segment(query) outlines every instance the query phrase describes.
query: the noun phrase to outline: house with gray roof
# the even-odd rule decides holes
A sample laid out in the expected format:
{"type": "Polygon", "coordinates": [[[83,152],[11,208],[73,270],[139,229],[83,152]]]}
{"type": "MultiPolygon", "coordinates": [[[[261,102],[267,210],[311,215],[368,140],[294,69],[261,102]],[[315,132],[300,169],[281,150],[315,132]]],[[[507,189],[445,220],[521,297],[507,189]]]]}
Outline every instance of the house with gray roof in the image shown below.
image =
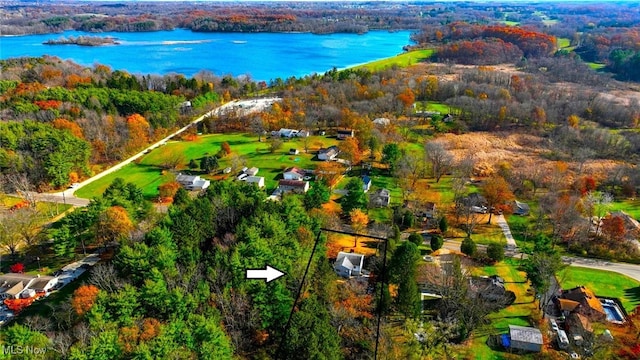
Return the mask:
{"type": "Polygon", "coordinates": [[[540,352],[542,348],[543,344],[543,339],[542,334],[539,329],[531,327],[527,327],[514,325],[509,325],[510,348],[515,349],[536,352],[540,352]]]}
{"type": "Polygon", "coordinates": [[[194,190],[203,190],[207,189],[210,185],[210,181],[200,178],[200,176],[188,175],[183,174],[179,173],[176,177],[176,181],[179,183],[187,190],[193,191],[194,190]]]}
{"type": "Polygon", "coordinates": [[[340,276],[345,278],[349,278],[353,276],[358,276],[362,275],[364,262],[364,255],[355,253],[339,252],[337,256],[336,261],[334,264],[334,269],[336,273],[340,276]]]}

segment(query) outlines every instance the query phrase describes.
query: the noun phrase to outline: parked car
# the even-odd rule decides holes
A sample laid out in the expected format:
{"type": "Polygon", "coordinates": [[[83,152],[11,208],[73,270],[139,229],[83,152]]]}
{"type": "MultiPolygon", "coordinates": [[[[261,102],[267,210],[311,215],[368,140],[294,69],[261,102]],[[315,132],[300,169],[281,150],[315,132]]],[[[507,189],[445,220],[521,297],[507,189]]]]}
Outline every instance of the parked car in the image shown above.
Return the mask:
{"type": "Polygon", "coordinates": [[[485,206],[472,206],[471,205],[470,210],[475,213],[479,213],[486,214],[487,212],[487,207],[485,206]]]}

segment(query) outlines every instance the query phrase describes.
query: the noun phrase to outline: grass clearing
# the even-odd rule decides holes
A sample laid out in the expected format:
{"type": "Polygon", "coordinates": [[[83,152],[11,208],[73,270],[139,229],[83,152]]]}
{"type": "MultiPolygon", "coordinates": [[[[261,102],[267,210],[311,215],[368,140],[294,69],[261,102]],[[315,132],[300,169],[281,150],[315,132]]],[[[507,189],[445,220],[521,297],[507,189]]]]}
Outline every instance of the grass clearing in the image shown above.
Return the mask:
{"type": "Polygon", "coordinates": [[[623,211],[631,216],[636,219],[640,219],[640,199],[636,199],[630,200],[632,199],[618,200],[612,203],[611,207],[611,211],[623,211]]]}
{"type": "Polygon", "coordinates": [[[557,38],[557,45],[559,49],[563,49],[571,47],[570,46],[570,39],[568,38],[557,38]]]}
{"type": "MultiPolygon", "coordinates": [[[[535,319],[531,316],[539,311],[536,303],[532,294],[527,293],[529,286],[524,272],[518,270],[518,262],[514,259],[508,259],[495,265],[475,269],[474,274],[482,276],[498,275],[505,280],[506,289],[515,293],[516,299],[513,304],[495,313],[489,315],[490,324],[475,330],[467,344],[466,358],[470,358],[479,360],[490,359],[503,359],[508,358],[508,354],[491,349],[486,343],[490,335],[495,335],[508,332],[508,325],[531,326],[535,319]]],[[[535,354],[522,356],[523,359],[533,359],[535,354]]]]}
{"type": "MultiPolygon", "coordinates": [[[[146,155],[137,163],[130,164],[115,172],[93,182],[77,191],[75,195],[82,198],[90,198],[101,195],[116,177],[120,177],[139,186],[143,191],[146,198],[151,199],[157,197],[159,185],[173,180],[174,176],[169,170],[163,172],[161,168],[166,159],[177,154],[181,154],[180,163],[176,171],[185,171],[190,160],[195,160],[199,164],[201,157],[215,155],[220,149],[222,143],[227,142],[230,146],[233,153],[220,159],[219,164],[220,169],[230,166],[232,157],[236,154],[242,158],[248,167],[256,167],[260,169],[258,176],[264,176],[267,190],[275,189],[278,177],[285,168],[293,166],[307,169],[315,167],[314,152],[319,148],[337,144],[337,140],[333,138],[315,136],[309,137],[309,153],[304,153],[304,144],[302,139],[296,138],[284,142],[283,147],[272,154],[269,150],[269,145],[266,141],[259,142],[257,136],[246,134],[211,134],[199,136],[195,141],[172,141],[146,155]],[[289,155],[289,148],[296,148],[301,152],[296,155],[289,155]]],[[[204,177],[210,176],[199,174],[204,177]]]]}
{"type": "Polygon", "coordinates": [[[572,266],[564,269],[557,276],[559,282],[564,289],[569,289],[578,286],[583,285],[591,289],[598,296],[612,297],[619,298],[624,307],[628,312],[632,311],[635,307],[640,305],[640,282],[618,273],[602,270],[584,268],[572,266]]]}
{"type": "Polygon", "coordinates": [[[602,63],[588,62],[587,61],[587,65],[592,69],[597,71],[600,70],[604,69],[606,66],[606,65],[602,63]]]}
{"type": "Polygon", "coordinates": [[[399,54],[393,57],[386,58],[360,65],[354,67],[357,69],[365,69],[371,72],[377,72],[394,66],[401,67],[407,67],[425,60],[432,56],[435,50],[433,49],[424,49],[420,50],[415,50],[399,54]]]}

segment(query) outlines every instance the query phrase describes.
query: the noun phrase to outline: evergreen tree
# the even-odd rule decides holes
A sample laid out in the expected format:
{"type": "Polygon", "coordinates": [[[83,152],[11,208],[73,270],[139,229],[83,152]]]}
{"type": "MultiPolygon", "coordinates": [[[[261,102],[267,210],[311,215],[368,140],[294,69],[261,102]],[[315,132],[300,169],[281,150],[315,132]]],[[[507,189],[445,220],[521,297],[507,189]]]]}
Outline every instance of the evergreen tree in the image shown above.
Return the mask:
{"type": "Polygon", "coordinates": [[[469,237],[467,237],[462,241],[461,246],[461,252],[469,256],[474,256],[477,250],[477,247],[474,241],[469,237]]]}
{"type": "Polygon", "coordinates": [[[444,242],[442,236],[435,234],[433,235],[432,236],[430,242],[431,249],[434,251],[438,250],[438,249],[442,248],[444,242]]]}
{"type": "Polygon", "coordinates": [[[361,209],[366,209],[368,204],[368,200],[363,188],[363,181],[359,178],[352,178],[347,184],[345,188],[348,192],[341,200],[341,204],[343,213],[348,214],[354,209],[358,208],[361,209]]]}

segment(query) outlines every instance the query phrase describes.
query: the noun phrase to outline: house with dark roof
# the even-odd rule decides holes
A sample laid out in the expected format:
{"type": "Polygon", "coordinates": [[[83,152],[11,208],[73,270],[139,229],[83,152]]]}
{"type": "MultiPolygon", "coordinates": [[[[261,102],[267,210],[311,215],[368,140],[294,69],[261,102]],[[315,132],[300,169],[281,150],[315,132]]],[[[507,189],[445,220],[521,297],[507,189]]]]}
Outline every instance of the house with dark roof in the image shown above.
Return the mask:
{"type": "Polygon", "coordinates": [[[337,133],[337,139],[342,140],[344,140],[350,137],[354,137],[355,136],[355,132],[354,130],[350,130],[346,129],[348,130],[338,130],[337,133]]]}
{"type": "Polygon", "coordinates": [[[514,200],[512,207],[512,213],[515,215],[519,215],[524,216],[529,215],[530,209],[529,205],[527,203],[521,202],[514,200]]]}
{"type": "Polygon", "coordinates": [[[579,335],[583,337],[583,338],[589,335],[593,335],[593,328],[590,320],[585,316],[581,314],[577,313],[572,313],[566,318],[567,325],[569,330],[571,334],[575,335],[579,335]]]}
{"type": "Polygon", "coordinates": [[[283,178],[286,180],[303,180],[304,176],[307,175],[305,171],[299,168],[295,167],[291,167],[284,170],[283,174],[283,178]]]}
{"type": "Polygon", "coordinates": [[[583,286],[579,286],[572,289],[562,291],[560,298],[570,300],[581,304],[575,308],[576,312],[585,316],[592,320],[597,321],[605,320],[606,314],[601,302],[600,301],[591,290],[583,286]]]}
{"type": "Polygon", "coordinates": [[[360,254],[354,253],[339,252],[337,256],[336,261],[334,264],[334,269],[337,274],[342,277],[349,278],[353,276],[358,276],[362,275],[363,268],[364,262],[364,255],[360,254]]]}
{"type": "Polygon", "coordinates": [[[370,194],[369,198],[369,202],[371,207],[388,207],[390,203],[390,191],[386,189],[382,188],[375,191],[370,194]]]}
{"type": "Polygon", "coordinates": [[[306,193],[309,189],[309,181],[291,180],[279,180],[277,191],[279,194],[291,192],[298,193],[306,193]]]}
{"type": "Polygon", "coordinates": [[[318,160],[325,161],[334,161],[339,153],[339,150],[337,146],[331,146],[327,148],[320,149],[317,154],[318,160]]]}

